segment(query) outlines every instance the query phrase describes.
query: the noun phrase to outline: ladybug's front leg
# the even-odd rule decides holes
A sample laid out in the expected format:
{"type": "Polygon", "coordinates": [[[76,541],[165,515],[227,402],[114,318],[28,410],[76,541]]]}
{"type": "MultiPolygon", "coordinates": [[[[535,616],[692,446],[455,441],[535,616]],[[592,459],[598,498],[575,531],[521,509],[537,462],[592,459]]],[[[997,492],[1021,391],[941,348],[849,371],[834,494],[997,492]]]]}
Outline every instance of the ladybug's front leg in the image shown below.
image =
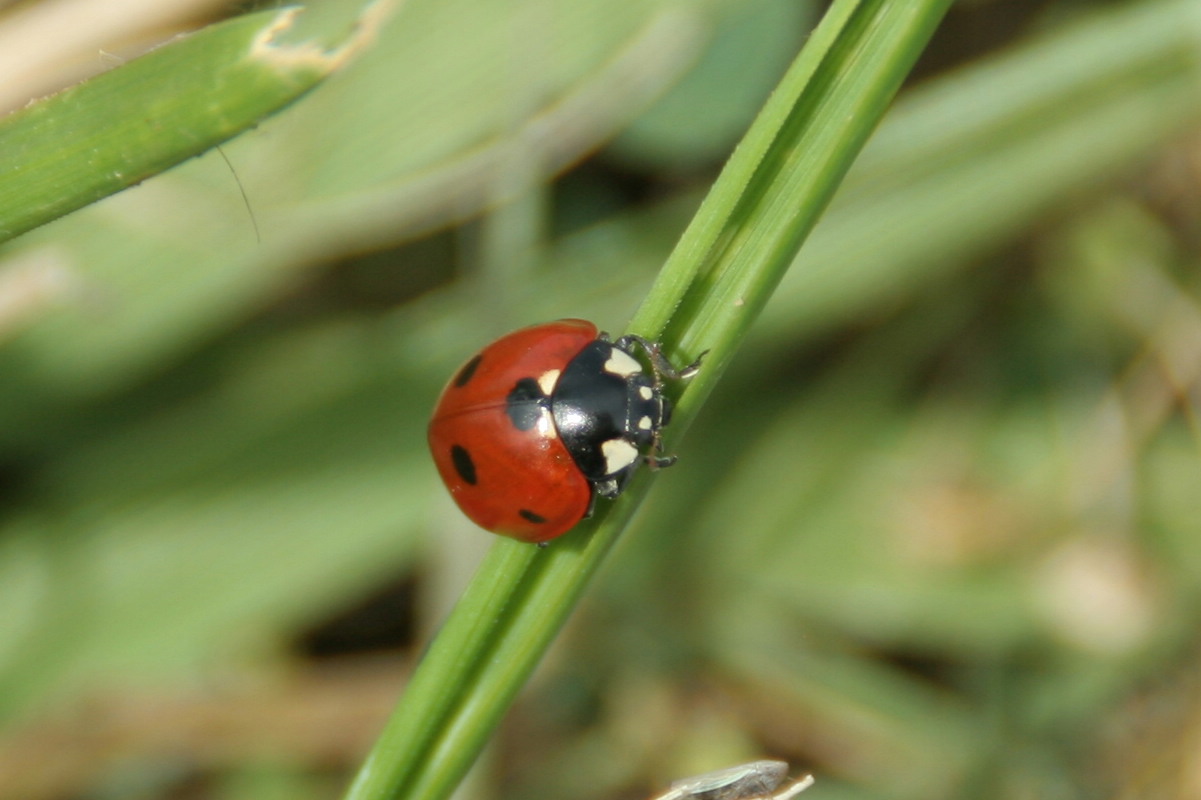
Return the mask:
{"type": "Polygon", "coordinates": [[[695,361],[685,367],[677,369],[663,353],[659,344],[648,340],[638,335],[629,334],[620,338],[614,343],[616,347],[629,351],[634,344],[642,348],[651,362],[656,377],[664,377],[674,380],[683,380],[694,376],[699,370],[703,360],[708,351],[702,352],[695,361]]]}
{"type": "Polygon", "coordinates": [[[624,490],[624,480],[619,481],[618,476],[614,476],[594,483],[595,493],[608,499],[613,499],[619,496],[624,490]]]}

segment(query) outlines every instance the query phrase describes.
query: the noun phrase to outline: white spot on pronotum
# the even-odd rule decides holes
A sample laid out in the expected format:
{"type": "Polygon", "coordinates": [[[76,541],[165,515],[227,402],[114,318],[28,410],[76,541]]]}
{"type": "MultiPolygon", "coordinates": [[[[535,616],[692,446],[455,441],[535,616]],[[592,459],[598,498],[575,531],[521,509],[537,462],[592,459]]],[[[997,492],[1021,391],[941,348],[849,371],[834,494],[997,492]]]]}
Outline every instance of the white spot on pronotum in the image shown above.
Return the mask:
{"type": "Polygon", "coordinates": [[[638,423],[638,427],[640,430],[649,431],[652,426],[652,419],[648,416],[644,416],[639,419],[638,423]]]}
{"type": "Polygon", "coordinates": [[[607,474],[612,475],[634,463],[639,457],[638,450],[626,440],[618,438],[605,441],[601,447],[606,463],[607,474]]]}
{"type": "Polygon", "coordinates": [[[607,361],[604,366],[605,371],[623,378],[641,372],[641,366],[638,361],[620,349],[613,348],[607,361]]]}
{"type": "Polygon", "coordinates": [[[649,387],[643,386],[639,388],[639,393],[640,397],[644,400],[651,400],[653,397],[653,390],[649,387]]]}
{"type": "Polygon", "coordinates": [[[552,369],[542,374],[537,380],[539,386],[543,393],[548,396],[551,395],[560,377],[561,371],[557,369],[552,369]]]}

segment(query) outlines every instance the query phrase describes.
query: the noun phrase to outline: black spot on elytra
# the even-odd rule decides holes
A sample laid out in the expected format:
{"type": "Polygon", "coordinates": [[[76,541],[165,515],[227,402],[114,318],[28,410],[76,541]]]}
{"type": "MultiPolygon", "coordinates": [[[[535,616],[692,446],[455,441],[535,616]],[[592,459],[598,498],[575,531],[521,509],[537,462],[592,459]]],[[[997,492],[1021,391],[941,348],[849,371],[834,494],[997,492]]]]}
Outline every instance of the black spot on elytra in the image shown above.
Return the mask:
{"type": "Polygon", "coordinates": [[[535,379],[526,377],[519,380],[506,398],[506,412],[517,429],[524,431],[532,429],[537,423],[542,413],[543,407],[548,400],[535,379]]]}
{"type": "Polygon", "coordinates": [[[455,469],[461,479],[470,485],[476,485],[477,481],[477,476],[474,463],[468,451],[464,448],[458,445],[453,445],[451,449],[451,458],[455,469]]]}
{"type": "Polygon", "coordinates": [[[473,377],[475,372],[482,360],[482,355],[476,355],[461,368],[454,380],[453,384],[456,388],[460,388],[466,385],[473,377]]]}
{"type": "Polygon", "coordinates": [[[546,518],[534,512],[527,509],[520,509],[518,513],[522,517],[531,523],[542,524],[546,522],[546,518]]]}

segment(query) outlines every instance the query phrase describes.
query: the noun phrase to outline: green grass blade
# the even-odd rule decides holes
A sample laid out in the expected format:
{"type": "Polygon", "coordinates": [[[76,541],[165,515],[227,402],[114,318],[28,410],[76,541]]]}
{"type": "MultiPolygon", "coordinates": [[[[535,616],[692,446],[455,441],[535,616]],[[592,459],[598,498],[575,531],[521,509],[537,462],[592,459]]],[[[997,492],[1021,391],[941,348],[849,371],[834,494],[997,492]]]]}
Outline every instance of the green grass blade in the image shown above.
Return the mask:
{"type": "MultiPolygon", "coordinates": [[[[948,6],[949,0],[863,1],[836,2],[745,138],[671,258],[634,321],[633,330],[651,336],[662,334],[670,349],[691,355],[709,349],[708,364],[684,395],[672,430],[677,434],[694,413],[783,274],[948,6]]],[[[449,795],[563,623],[581,592],[650,485],[644,472],[622,499],[544,550],[505,540],[495,545],[440,634],[431,645],[393,717],[347,795],[352,800],[435,800],[449,795]]]]}
{"type": "Polygon", "coordinates": [[[0,241],[6,240],[137,183],[210,148],[252,126],[310,90],[345,59],[350,45],[328,51],[314,44],[282,42],[300,9],[294,7],[245,15],[179,39],[129,63],[35,103],[0,121],[0,241]]]}
{"type": "Polygon", "coordinates": [[[650,296],[631,324],[634,329],[690,353],[709,350],[706,367],[691,386],[673,423],[680,433],[679,417],[687,417],[716,382],[736,345],[764,306],[872,131],[949,2],[836,3],[739,147],[666,264],[650,296]],[[836,13],[845,15],[836,26],[830,22],[836,13]]]}

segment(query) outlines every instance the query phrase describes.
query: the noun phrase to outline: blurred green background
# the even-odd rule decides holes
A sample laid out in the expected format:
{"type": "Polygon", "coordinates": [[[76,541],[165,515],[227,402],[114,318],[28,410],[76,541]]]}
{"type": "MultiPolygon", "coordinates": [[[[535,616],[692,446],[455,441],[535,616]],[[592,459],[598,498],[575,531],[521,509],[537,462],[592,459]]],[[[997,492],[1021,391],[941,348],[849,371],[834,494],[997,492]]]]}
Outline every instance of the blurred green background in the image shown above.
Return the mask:
{"type": "MultiPolygon", "coordinates": [[[[634,800],[684,775],[771,755],[819,776],[806,798],[1201,798],[1201,542],[1201,16],[1194,0],[978,0],[958,4],[667,472],[460,796],[470,798],[634,800]]],[[[223,148],[238,179],[215,151],[15,241],[0,250],[0,797],[21,800],[336,798],[379,730],[420,650],[490,543],[446,499],[424,449],[425,419],[446,375],[481,344],[516,326],[575,315],[620,333],[714,175],[822,11],[806,1],[410,0],[391,17],[374,47],[304,100],[223,148]]],[[[0,9],[0,60],[10,107],[234,9],[216,2],[43,2],[0,9]]],[[[309,4],[305,21],[315,32],[345,24],[360,8],[331,0],[309,4]]]]}

